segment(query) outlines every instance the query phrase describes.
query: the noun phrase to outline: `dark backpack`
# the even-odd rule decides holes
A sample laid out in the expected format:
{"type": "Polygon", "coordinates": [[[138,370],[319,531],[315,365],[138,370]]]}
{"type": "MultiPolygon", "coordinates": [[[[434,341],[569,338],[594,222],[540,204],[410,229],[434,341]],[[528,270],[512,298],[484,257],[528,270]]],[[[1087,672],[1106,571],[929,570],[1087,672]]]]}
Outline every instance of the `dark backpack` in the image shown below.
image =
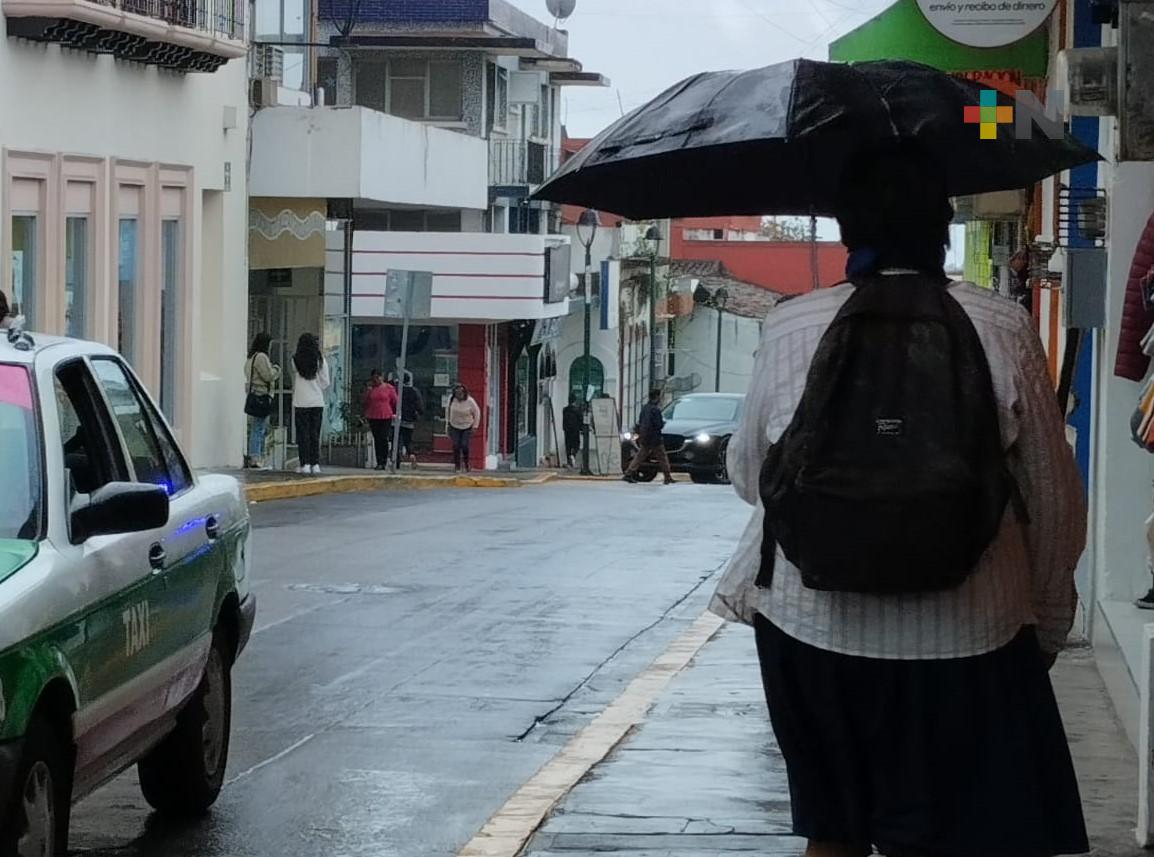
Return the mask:
{"type": "Polygon", "coordinates": [[[1009,500],[1017,493],[1002,447],[996,399],[987,358],[973,323],[942,281],[917,274],[855,281],[856,289],[820,340],[797,413],[779,441],[771,447],[762,470],[760,489],[766,515],[759,586],[770,585],[777,545],[801,574],[805,586],[816,590],[882,594],[925,593],[952,589],[965,581],[998,534],[1009,500]]]}

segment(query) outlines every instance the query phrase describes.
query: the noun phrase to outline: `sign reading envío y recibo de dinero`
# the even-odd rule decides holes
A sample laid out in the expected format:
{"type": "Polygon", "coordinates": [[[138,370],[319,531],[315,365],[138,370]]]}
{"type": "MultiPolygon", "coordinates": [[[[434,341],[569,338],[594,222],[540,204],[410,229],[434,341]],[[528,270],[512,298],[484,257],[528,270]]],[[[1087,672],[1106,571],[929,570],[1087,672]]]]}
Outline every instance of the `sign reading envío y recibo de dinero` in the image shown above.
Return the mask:
{"type": "Polygon", "coordinates": [[[917,0],[919,8],[933,27],[952,41],[975,48],[994,48],[1010,45],[1029,36],[1045,23],[1056,7],[1058,0],[917,0]]]}

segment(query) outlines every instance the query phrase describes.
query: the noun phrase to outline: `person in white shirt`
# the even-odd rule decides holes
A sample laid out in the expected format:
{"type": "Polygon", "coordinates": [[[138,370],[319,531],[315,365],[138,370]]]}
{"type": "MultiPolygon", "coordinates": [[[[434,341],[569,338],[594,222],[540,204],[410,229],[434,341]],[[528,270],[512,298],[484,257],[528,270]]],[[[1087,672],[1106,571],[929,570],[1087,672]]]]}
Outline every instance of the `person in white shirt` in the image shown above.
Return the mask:
{"type": "MultiPolygon", "coordinates": [[[[795,834],[809,839],[808,857],[864,857],[876,848],[886,855],[930,857],[1073,854],[1089,851],[1075,774],[1048,672],[1071,627],[1076,603],[1074,571],[1087,539],[1086,502],[1039,337],[1028,314],[1011,302],[971,284],[955,284],[948,289],[973,322],[990,365],[1004,448],[1028,514],[1007,513],[999,535],[971,576],[957,589],[918,595],[878,595],[811,590],[779,549],[769,586],[758,586],[764,519],[758,481],[767,451],[791,423],[822,335],[855,289],[850,283],[796,298],[775,308],[767,317],[741,424],[729,449],[729,472],[738,493],[756,509],[710,608],[726,619],[754,626],[771,718],[788,769],[795,834]]],[[[845,179],[840,223],[853,278],[924,272],[929,287],[941,287],[952,209],[934,166],[904,153],[863,163],[845,179]]],[[[839,521],[828,520],[829,538],[837,538],[839,521]]]]}
{"type": "Polygon", "coordinates": [[[330,385],[329,370],[321,352],[318,338],[313,333],[305,333],[300,336],[292,361],[294,371],[293,402],[299,459],[298,473],[320,474],[320,441],[325,402],[325,392],[330,385]]]}

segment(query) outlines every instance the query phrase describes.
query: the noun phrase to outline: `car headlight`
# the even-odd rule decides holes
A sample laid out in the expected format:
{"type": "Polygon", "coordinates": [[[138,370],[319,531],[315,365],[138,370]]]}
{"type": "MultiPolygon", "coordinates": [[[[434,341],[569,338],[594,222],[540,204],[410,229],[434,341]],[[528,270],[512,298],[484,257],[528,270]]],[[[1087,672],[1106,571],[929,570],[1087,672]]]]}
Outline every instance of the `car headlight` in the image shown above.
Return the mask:
{"type": "Polygon", "coordinates": [[[708,433],[701,433],[696,436],[695,440],[697,444],[704,445],[710,443],[713,439],[712,435],[708,433]]]}
{"type": "Polygon", "coordinates": [[[621,440],[625,442],[630,442],[636,440],[637,436],[630,432],[623,432],[621,435],[621,440]]]}

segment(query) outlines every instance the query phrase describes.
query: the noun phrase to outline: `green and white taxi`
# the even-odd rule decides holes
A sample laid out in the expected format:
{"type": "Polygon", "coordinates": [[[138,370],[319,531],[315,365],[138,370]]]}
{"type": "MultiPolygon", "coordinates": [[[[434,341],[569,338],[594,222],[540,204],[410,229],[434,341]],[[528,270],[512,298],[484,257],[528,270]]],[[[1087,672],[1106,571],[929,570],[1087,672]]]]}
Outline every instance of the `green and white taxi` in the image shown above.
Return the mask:
{"type": "Polygon", "coordinates": [[[231,476],[195,476],[156,406],[126,363],[112,350],[94,343],[0,330],[0,857],[64,857],[71,804],[136,763],[144,797],[159,811],[184,815],[204,813],[222,788],[229,744],[231,704],[230,668],[250,636],[256,606],[245,579],[251,531],[242,487],[231,476]]]}

